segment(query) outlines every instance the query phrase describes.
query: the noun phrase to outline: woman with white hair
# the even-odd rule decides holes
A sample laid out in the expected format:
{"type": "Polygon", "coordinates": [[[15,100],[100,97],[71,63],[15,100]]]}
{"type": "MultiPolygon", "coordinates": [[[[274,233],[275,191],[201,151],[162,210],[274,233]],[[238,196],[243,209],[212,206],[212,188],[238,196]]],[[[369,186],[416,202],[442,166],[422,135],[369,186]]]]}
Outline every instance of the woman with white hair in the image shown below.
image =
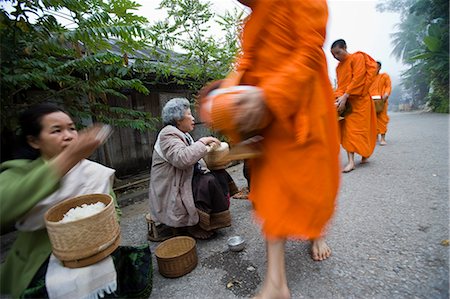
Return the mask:
{"type": "Polygon", "coordinates": [[[194,129],[194,118],[191,113],[190,104],[186,98],[174,98],[167,102],[162,111],[162,119],[165,126],[160,132],[154,147],[151,170],[149,193],[151,223],[155,222],[162,224],[159,228],[152,224],[149,234],[149,239],[153,241],[161,241],[171,236],[171,234],[185,232],[197,239],[208,239],[214,235],[214,230],[232,225],[229,209],[230,192],[228,187],[232,180],[226,170],[209,170],[202,158],[208,153],[208,146],[220,145],[220,141],[216,138],[211,136],[201,138],[195,142],[189,133],[194,129]],[[163,232],[162,227],[168,228],[171,233],[163,232]]]}

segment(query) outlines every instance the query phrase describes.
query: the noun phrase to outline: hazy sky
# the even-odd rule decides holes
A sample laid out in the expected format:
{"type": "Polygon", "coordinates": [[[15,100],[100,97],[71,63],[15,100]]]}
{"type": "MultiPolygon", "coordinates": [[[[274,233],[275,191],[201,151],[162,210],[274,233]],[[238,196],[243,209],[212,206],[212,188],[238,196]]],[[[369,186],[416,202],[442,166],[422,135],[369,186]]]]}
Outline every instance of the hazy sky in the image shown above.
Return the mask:
{"type": "MultiPolygon", "coordinates": [[[[337,39],[342,38],[346,40],[349,52],[363,51],[371,55],[374,59],[382,62],[382,72],[386,72],[390,75],[394,85],[398,84],[400,74],[403,69],[402,64],[398,62],[390,55],[392,48],[390,41],[390,34],[396,31],[394,25],[400,22],[398,14],[389,13],[381,13],[376,11],[375,6],[378,1],[372,0],[329,0],[329,17],[326,42],[324,48],[327,57],[329,69],[329,74],[332,81],[335,77],[335,69],[338,63],[331,55],[329,49],[332,42],[337,39]]],[[[157,0],[136,0],[143,6],[137,13],[147,17],[150,23],[165,18],[164,12],[156,9],[161,1],[157,0]]],[[[227,10],[231,10],[235,7],[239,9],[245,9],[237,0],[210,0],[214,13],[221,14],[227,10]]]]}

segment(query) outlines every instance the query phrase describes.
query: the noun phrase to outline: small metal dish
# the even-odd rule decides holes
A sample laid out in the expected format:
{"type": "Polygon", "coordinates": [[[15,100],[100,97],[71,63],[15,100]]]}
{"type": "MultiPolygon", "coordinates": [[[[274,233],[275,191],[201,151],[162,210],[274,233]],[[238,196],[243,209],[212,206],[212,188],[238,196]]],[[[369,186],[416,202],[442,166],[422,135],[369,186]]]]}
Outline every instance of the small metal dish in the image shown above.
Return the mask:
{"type": "Polygon", "coordinates": [[[232,236],[234,237],[230,237],[227,242],[228,244],[229,249],[232,251],[238,252],[243,250],[245,247],[245,241],[243,237],[239,236],[232,236]]]}

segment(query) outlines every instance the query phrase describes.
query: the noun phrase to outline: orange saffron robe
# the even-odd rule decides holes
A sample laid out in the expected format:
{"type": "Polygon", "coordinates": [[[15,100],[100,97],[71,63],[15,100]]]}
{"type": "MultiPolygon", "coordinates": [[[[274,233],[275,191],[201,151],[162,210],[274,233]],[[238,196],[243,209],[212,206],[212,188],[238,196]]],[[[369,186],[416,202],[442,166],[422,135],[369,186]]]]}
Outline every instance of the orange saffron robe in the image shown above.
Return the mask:
{"type": "Polygon", "coordinates": [[[326,0],[266,0],[256,2],[245,25],[243,35],[243,56],[239,59],[237,71],[244,72],[241,83],[260,87],[264,90],[265,102],[274,117],[269,125],[262,130],[263,155],[250,161],[251,191],[249,198],[252,202],[257,219],[261,221],[263,231],[267,238],[314,238],[319,236],[334,213],[340,175],[339,166],[339,144],[335,108],[333,104],[333,92],[328,76],[326,59],[322,48],[325,38],[328,13],[326,0]]]}
{"type": "MultiPolygon", "coordinates": [[[[369,92],[371,96],[376,96],[374,95],[382,96],[386,94],[390,95],[391,91],[391,81],[389,75],[386,73],[380,73],[382,74],[377,74],[370,88],[369,92]]],[[[386,134],[387,130],[387,126],[389,121],[389,117],[387,113],[388,109],[388,97],[385,102],[384,109],[379,113],[377,113],[377,134],[386,134]]]]}
{"type": "Polygon", "coordinates": [[[352,110],[343,120],[339,121],[340,125],[340,133],[341,143],[344,149],[348,152],[353,152],[367,158],[373,153],[376,143],[377,134],[376,127],[376,113],[374,104],[369,93],[369,89],[376,73],[377,65],[375,61],[367,54],[363,52],[355,52],[339,63],[336,69],[337,79],[337,88],[335,91],[335,98],[339,97],[346,93],[350,95],[347,101],[351,104],[352,110]]]}

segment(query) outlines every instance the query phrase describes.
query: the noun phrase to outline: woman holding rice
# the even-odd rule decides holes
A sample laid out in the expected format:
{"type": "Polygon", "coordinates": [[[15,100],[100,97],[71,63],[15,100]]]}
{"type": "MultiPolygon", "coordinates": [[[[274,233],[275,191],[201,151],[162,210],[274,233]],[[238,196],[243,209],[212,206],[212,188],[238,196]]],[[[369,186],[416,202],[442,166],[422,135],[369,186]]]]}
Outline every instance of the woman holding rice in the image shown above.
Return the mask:
{"type": "MultiPolygon", "coordinates": [[[[60,269],[54,263],[50,241],[45,227],[44,214],[52,206],[68,198],[91,193],[109,193],[115,198],[112,189],[114,170],[85,159],[101,145],[105,137],[100,135],[101,126],[95,126],[78,133],[70,116],[59,107],[49,104],[40,104],[30,108],[22,114],[20,119],[22,146],[16,160],[6,161],[0,165],[0,183],[1,225],[2,233],[13,224],[18,231],[17,238],[1,268],[1,293],[15,297],[36,298],[63,296],[64,287],[57,287],[66,284],[63,278],[67,275],[59,275],[54,280],[49,273],[63,273],[76,274],[77,269],[60,269]]],[[[72,290],[78,297],[104,295],[112,297],[137,296],[148,296],[151,291],[151,258],[148,245],[141,247],[120,247],[112,253],[112,261],[104,261],[110,264],[103,267],[98,277],[86,276],[79,287],[72,290]],[[104,280],[98,285],[93,282],[106,275],[111,278],[104,280]],[[126,272],[128,277],[120,276],[126,272]]],[[[67,282],[71,286],[76,284],[67,282]]]]}
{"type": "MultiPolygon", "coordinates": [[[[230,175],[223,169],[213,171],[207,168],[203,159],[211,146],[220,145],[220,140],[211,136],[203,137],[195,142],[189,133],[194,129],[194,118],[191,113],[189,100],[182,98],[174,98],[167,102],[162,111],[162,118],[165,126],[160,132],[154,147],[149,191],[150,209],[152,221],[158,222],[178,233],[186,233],[198,239],[207,239],[213,236],[215,230],[232,225],[229,209],[230,187],[234,184],[230,175]]],[[[155,238],[155,232],[149,231],[149,239],[153,241],[159,241],[170,236],[170,232],[164,234],[162,229],[160,239],[155,238]]]]}

